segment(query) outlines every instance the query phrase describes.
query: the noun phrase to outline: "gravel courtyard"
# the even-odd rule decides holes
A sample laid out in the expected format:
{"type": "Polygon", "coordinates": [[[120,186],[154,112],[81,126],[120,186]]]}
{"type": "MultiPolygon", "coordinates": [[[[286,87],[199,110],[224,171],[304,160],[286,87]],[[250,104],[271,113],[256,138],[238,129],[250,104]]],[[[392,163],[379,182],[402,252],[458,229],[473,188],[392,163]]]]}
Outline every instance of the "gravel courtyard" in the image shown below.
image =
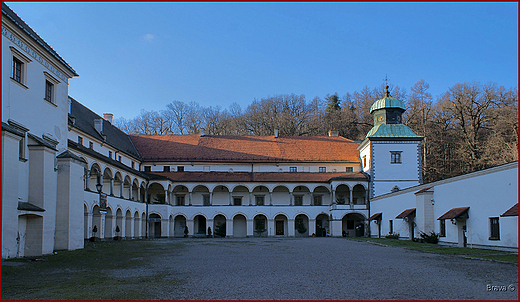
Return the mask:
{"type": "Polygon", "coordinates": [[[134,290],[140,292],[140,299],[183,300],[203,299],[250,300],[276,299],[291,300],[342,300],[397,299],[401,300],[492,299],[518,299],[518,265],[514,264],[464,258],[459,256],[435,254],[338,238],[262,238],[222,239],[212,238],[208,239],[165,239],[112,243],[110,248],[119,246],[124,252],[116,251],[116,258],[122,258],[119,265],[111,267],[105,264],[99,248],[81,252],[68,264],[50,259],[43,261],[39,270],[35,270],[36,262],[4,262],[3,269],[10,265],[11,272],[2,276],[3,299],[61,299],[96,299],[96,289],[90,293],[80,285],[86,278],[93,287],[95,280],[80,274],[104,277],[108,288],[119,287],[119,293],[112,289],[115,296],[109,299],[124,299],[120,291],[134,290]],[[23,279],[24,275],[42,274],[37,280],[45,280],[52,277],[58,280],[37,289],[28,288],[29,284],[38,282],[23,279]],[[66,287],[70,280],[72,296],[64,296],[58,287],[66,287]],[[19,265],[19,281],[13,282],[19,265]],[[45,264],[51,269],[42,270],[45,264]],[[27,296],[31,292],[39,295],[27,296]]]}
{"type": "Polygon", "coordinates": [[[348,299],[517,299],[518,272],[517,265],[427,253],[336,238],[267,239],[253,238],[240,240],[222,239],[198,239],[186,240],[182,254],[156,263],[158,269],[175,271],[175,275],[187,281],[181,288],[171,292],[167,290],[162,294],[165,299],[348,299]],[[488,286],[507,286],[507,291],[488,290],[488,286]]]}

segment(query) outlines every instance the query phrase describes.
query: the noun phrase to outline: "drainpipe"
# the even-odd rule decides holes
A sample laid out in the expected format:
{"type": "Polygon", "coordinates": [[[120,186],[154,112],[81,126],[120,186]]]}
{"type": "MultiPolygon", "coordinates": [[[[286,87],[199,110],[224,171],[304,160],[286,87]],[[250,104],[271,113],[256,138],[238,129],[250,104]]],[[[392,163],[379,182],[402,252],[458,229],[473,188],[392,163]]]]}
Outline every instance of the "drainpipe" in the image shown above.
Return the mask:
{"type": "Polygon", "coordinates": [[[149,201],[148,194],[148,185],[149,183],[147,181],[145,188],[145,198],[144,196],[146,206],[146,210],[145,225],[145,238],[148,239],[148,205],[149,201]]]}
{"type": "MultiPolygon", "coordinates": [[[[366,196],[366,200],[368,212],[368,217],[371,217],[370,206],[370,194],[367,194],[370,192],[366,192],[365,194],[366,196]]],[[[367,232],[368,236],[366,237],[371,237],[370,222],[369,220],[368,222],[367,228],[367,232]]]]}

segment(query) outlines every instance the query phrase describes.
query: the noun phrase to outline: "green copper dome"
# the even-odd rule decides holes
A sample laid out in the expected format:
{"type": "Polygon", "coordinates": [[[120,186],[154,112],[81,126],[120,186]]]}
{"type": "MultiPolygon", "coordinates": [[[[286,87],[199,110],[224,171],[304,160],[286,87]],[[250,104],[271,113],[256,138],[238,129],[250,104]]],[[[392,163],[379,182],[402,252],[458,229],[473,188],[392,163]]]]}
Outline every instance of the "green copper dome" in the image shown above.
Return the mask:
{"type": "Polygon", "coordinates": [[[370,114],[371,114],[376,110],[382,109],[397,108],[402,109],[404,112],[406,109],[404,102],[393,97],[387,95],[387,96],[374,102],[370,108],[370,114]]]}

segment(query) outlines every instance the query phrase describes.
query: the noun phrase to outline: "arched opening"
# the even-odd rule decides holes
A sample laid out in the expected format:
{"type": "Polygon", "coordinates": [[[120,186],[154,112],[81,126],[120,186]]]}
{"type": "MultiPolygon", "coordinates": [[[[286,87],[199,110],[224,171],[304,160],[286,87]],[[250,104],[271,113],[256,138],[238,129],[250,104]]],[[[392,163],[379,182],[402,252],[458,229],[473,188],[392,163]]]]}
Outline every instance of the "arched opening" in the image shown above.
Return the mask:
{"type": "Polygon", "coordinates": [[[192,192],[192,205],[202,206],[203,205],[210,205],[210,195],[209,190],[206,186],[200,185],[194,188],[192,192]]]}
{"type": "Polygon", "coordinates": [[[123,196],[123,182],[121,174],[118,171],[115,175],[114,180],[114,190],[113,192],[116,197],[118,197],[122,198],[123,196]]]}
{"type": "Polygon", "coordinates": [[[87,183],[87,189],[91,191],[97,192],[96,185],[96,184],[100,183],[101,185],[101,171],[100,167],[96,164],[93,164],[90,170],[90,176],[87,183]]]}
{"type": "Polygon", "coordinates": [[[290,203],[290,192],[288,188],[284,186],[278,186],[273,189],[272,194],[272,199],[273,197],[272,204],[275,205],[289,205],[290,203]]]}
{"type": "Polygon", "coordinates": [[[345,232],[347,237],[361,237],[365,236],[365,217],[362,215],[358,213],[350,213],[345,215],[342,219],[342,232],[345,232]]]}
{"type": "Polygon", "coordinates": [[[161,216],[157,214],[154,213],[149,215],[149,233],[151,238],[159,238],[162,236],[161,231],[161,216]]]}
{"type": "Polygon", "coordinates": [[[204,216],[200,215],[196,215],[194,219],[194,236],[200,237],[200,236],[204,237],[206,234],[206,219],[204,216]]]}
{"type": "Polygon", "coordinates": [[[99,206],[95,205],[93,209],[92,222],[92,236],[94,237],[101,238],[102,235],[101,234],[102,227],[101,222],[101,215],[99,206]]]}
{"type": "Polygon", "coordinates": [[[254,237],[259,237],[266,236],[268,235],[267,228],[268,227],[267,222],[267,218],[264,214],[259,214],[254,217],[253,224],[254,237]]]}
{"type": "Polygon", "coordinates": [[[174,220],[172,215],[170,215],[169,218],[169,225],[168,232],[169,230],[168,237],[173,237],[174,235],[174,220]]]}
{"type": "Polygon", "coordinates": [[[329,232],[329,216],[327,215],[322,213],[317,216],[315,221],[316,225],[316,237],[324,237],[328,236],[329,232]]]}
{"type": "Polygon", "coordinates": [[[306,205],[306,206],[311,204],[311,197],[310,190],[305,186],[298,186],[294,188],[293,193],[293,205],[296,206],[302,206],[306,205]]]}
{"type": "Polygon", "coordinates": [[[146,190],[145,187],[144,182],[143,182],[140,187],[139,200],[140,201],[144,203],[147,202],[146,194],[146,190]]]}
{"type": "Polygon", "coordinates": [[[146,229],[146,216],[144,212],[143,212],[141,216],[141,237],[143,237],[147,236],[146,229]]]}
{"type": "Polygon", "coordinates": [[[270,198],[269,189],[265,186],[258,186],[253,189],[253,199],[252,204],[259,206],[269,205],[270,203],[270,198]]]}
{"type": "Polygon", "coordinates": [[[140,217],[138,212],[137,210],[134,214],[134,232],[133,237],[135,238],[139,238],[140,236],[139,228],[140,224],[140,217]]]}
{"type": "Polygon", "coordinates": [[[113,236],[113,214],[111,208],[107,208],[106,211],[105,217],[105,221],[104,238],[112,238],[113,236]]]}
{"type": "Polygon", "coordinates": [[[122,236],[123,220],[123,214],[121,209],[117,209],[116,214],[116,221],[115,232],[115,236],[120,237],[122,236]]]}
{"type": "Polygon", "coordinates": [[[326,205],[330,205],[331,195],[329,189],[323,186],[319,186],[314,189],[313,194],[313,202],[312,204],[316,206],[326,205]]]}
{"type": "Polygon", "coordinates": [[[300,214],[295,217],[295,235],[298,237],[305,237],[309,236],[309,220],[307,216],[303,214],[300,214]]]}
{"type": "Polygon", "coordinates": [[[366,191],[363,185],[359,184],[358,184],[354,186],[353,191],[353,204],[356,205],[362,205],[366,204],[366,191]]]}
{"type": "Polygon", "coordinates": [[[226,217],[220,214],[214,217],[213,229],[213,233],[215,237],[226,237],[226,217]]]}
{"type": "Polygon", "coordinates": [[[247,223],[246,218],[243,214],[238,214],[234,216],[233,221],[233,237],[246,237],[247,235],[247,223]]]}
{"type": "Polygon", "coordinates": [[[125,216],[125,237],[128,238],[132,238],[132,216],[130,210],[127,210],[125,216]]]}
{"type": "Polygon", "coordinates": [[[189,191],[187,187],[182,185],[178,185],[174,187],[173,192],[174,199],[173,204],[176,206],[185,206],[189,204],[189,191]]]}
{"type": "Polygon", "coordinates": [[[282,214],[278,214],[274,219],[275,223],[275,235],[278,236],[287,236],[288,232],[287,228],[288,228],[287,218],[286,216],[282,214]]]}
{"type": "Polygon", "coordinates": [[[123,198],[128,199],[130,199],[131,184],[131,180],[129,176],[126,176],[124,180],[123,189],[123,198]]]}
{"type": "Polygon", "coordinates": [[[213,190],[212,203],[212,205],[216,205],[220,206],[225,205],[229,205],[229,198],[230,194],[229,193],[229,189],[225,186],[221,185],[217,185],[213,190]]]}
{"type": "Polygon", "coordinates": [[[186,227],[186,219],[185,217],[181,215],[177,215],[174,220],[174,236],[177,237],[183,237],[184,235],[184,231],[186,227]]]}
{"type": "Polygon", "coordinates": [[[239,185],[234,188],[233,187],[231,204],[235,206],[247,205],[251,204],[249,198],[249,191],[247,187],[239,185]]]}
{"type": "Polygon", "coordinates": [[[89,237],[89,230],[88,228],[89,218],[87,206],[84,203],[84,239],[88,239],[89,237]]]}
{"type": "Polygon", "coordinates": [[[132,192],[131,196],[131,200],[136,201],[143,201],[140,198],[138,182],[139,181],[135,180],[134,181],[132,184],[131,192],[132,192]]]}
{"type": "Polygon", "coordinates": [[[166,198],[164,187],[161,184],[157,183],[152,183],[148,189],[148,193],[150,198],[149,202],[151,203],[149,204],[165,204],[166,198]]]}
{"type": "Polygon", "coordinates": [[[103,183],[102,192],[108,195],[112,195],[113,194],[112,179],[112,173],[110,169],[108,168],[106,168],[103,174],[103,183]]]}
{"type": "Polygon", "coordinates": [[[341,205],[346,204],[350,204],[350,188],[346,185],[342,184],[338,186],[337,185],[335,192],[335,201],[336,203],[341,205]]]}

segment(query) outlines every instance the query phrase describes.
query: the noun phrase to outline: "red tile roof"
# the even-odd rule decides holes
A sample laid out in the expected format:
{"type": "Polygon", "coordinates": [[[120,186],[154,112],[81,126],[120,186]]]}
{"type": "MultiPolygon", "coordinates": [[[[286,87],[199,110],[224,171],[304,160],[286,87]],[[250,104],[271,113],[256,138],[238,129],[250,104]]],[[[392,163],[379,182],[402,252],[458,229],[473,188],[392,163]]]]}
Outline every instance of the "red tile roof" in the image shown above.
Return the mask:
{"type": "Polygon", "coordinates": [[[518,203],[516,203],[516,204],[501,215],[499,216],[501,217],[514,216],[518,216],[518,203]]]}
{"type": "Polygon", "coordinates": [[[412,209],[408,209],[404,211],[397,216],[396,215],[396,219],[399,218],[404,218],[409,216],[410,215],[414,214],[416,210],[416,208],[410,208],[412,209]]]}
{"type": "Polygon", "coordinates": [[[438,218],[438,220],[447,219],[455,219],[462,215],[468,211],[470,207],[459,207],[457,208],[453,208],[438,218]]]}
{"type": "Polygon", "coordinates": [[[378,220],[382,219],[382,212],[378,212],[380,213],[376,213],[371,216],[368,220],[370,221],[374,220],[378,220]]]}
{"type": "Polygon", "coordinates": [[[367,180],[365,174],[361,173],[302,173],[280,172],[257,172],[253,173],[247,172],[155,172],[150,174],[162,177],[166,177],[171,180],[177,182],[328,182],[331,180],[367,180]]]}
{"type": "Polygon", "coordinates": [[[358,143],[342,137],[308,136],[275,137],[271,136],[217,136],[207,135],[202,137],[198,135],[129,135],[132,141],[142,157],[145,161],[204,161],[237,162],[340,162],[359,163],[359,154],[356,148],[358,143]]]}

